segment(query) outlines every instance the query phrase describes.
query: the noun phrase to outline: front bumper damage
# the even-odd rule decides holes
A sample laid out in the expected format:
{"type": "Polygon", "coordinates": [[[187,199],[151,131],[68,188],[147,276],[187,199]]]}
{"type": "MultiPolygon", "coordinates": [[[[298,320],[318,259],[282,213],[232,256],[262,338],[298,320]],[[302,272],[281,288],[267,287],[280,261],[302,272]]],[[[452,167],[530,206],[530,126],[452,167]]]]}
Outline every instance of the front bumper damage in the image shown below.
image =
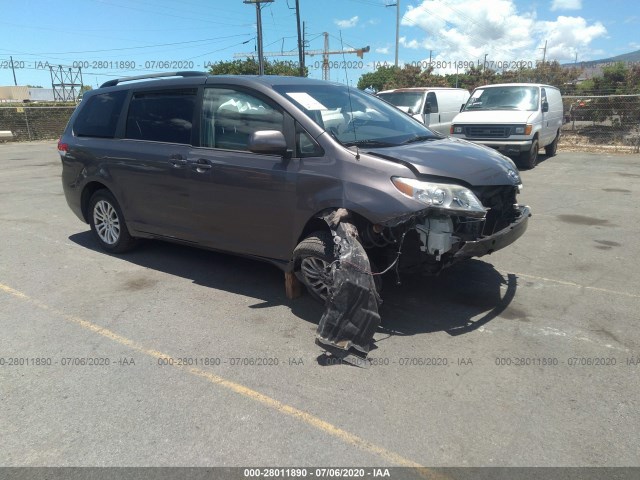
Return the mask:
{"type": "Polygon", "coordinates": [[[368,256],[358,238],[358,230],[350,221],[348,210],[340,209],[324,217],[332,232],[337,259],[331,267],[332,283],[327,302],[316,332],[316,343],[327,351],[338,357],[346,357],[351,349],[359,356],[366,356],[375,333],[381,321],[377,308],[381,302],[376,289],[368,256]]]}
{"type": "MultiPolygon", "coordinates": [[[[336,250],[336,260],[331,266],[332,286],[316,334],[316,344],[334,356],[345,358],[351,353],[362,357],[368,354],[373,337],[381,321],[378,311],[381,300],[376,289],[368,253],[363,245],[372,240],[371,234],[356,227],[347,210],[339,209],[322,217],[330,227],[336,250]]],[[[480,235],[472,240],[461,240],[450,227],[452,223],[451,218],[446,221],[441,217],[429,217],[424,210],[394,223],[399,232],[380,232],[379,242],[384,238],[396,258],[385,270],[395,269],[398,276],[399,259],[408,253],[404,235],[414,230],[419,256],[432,259],[422,263],[421,268],[432,268],[431,273],[438,273],[444,266],[466,259],[490,254],[511,244],[523,235],[527,228],[531,212],[528,206],[513,205],[511,221],[503,228],[491,234],[480,235]]],[[[374,245],[380,246],[373,240],[374,245]]]]}
{"type": "Polygon", "coordinates": [[[518,206],[519,213],[510,225],[494,234],[475,241],[467,241],[454,255],[454,260],[460,260],[473,257],[478,257],[490,254],[509,245],[514,242],[523,235],[528,226],[528,221],[532,214],[528,206],[518,206]]]}

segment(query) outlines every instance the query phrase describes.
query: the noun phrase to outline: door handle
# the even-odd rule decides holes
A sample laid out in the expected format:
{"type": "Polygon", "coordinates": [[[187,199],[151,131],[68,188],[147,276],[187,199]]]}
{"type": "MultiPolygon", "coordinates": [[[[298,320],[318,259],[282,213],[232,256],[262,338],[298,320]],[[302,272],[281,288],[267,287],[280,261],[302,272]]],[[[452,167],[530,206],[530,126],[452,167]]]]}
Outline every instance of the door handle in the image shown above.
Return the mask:
{"type": "Polygon", "coordinates": [[[197,161],[193,163],[193,166],[195,170],[199,173],[203,173],[211,169],[212,165],[205,159],[198,159],[197,161]]]}
{"type": "Polygon", "coordinates": [[[171,154],[169,162],[173,167],[177,168],[181,168],[186,166],[187,165],[187,161],[182,155],[178,154],[171,154]]]}

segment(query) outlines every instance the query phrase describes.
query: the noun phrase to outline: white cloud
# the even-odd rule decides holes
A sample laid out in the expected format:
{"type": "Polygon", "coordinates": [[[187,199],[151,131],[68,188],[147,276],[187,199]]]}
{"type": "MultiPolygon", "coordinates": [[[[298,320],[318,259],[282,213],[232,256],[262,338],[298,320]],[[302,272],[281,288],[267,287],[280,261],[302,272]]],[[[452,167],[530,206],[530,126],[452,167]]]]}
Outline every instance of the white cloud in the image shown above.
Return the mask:
{"type": "Polygon", "coordinates": [[[376,53],[383,54],[388,54],[389,52],[389,47],[383,47],[379,48],[376,48],[375,51],[376,53]]]}
{"type": "Polygon", "coordinates": [[[553,0],[551,7],[551,11],[562,10],[580,10],[582,7],[582,0],[553,0]]]}
{"type": "Polygon", "coordinates": [[[590,56],[594,52],[589,52],[589,44],[595,39],[606,34],[606,28],[599,22],[589,25],[585,19],[581,17],[573,17],[559,16],[556,21],[550,22],[540,22],[536,27],[541,33],[541,37],[547,41],[547,59],[561,59],[565,60],[572,55],[567,55],[567,52],[572,51],[574,56],[576,52],[582,52],[590,56]]]}
{"type": "Polygon", "coordinates": [[[339,27],[344,29],[349,28],[355,27],[358,24],[359,18],[358,16],[354,16],[349,19],[339,20],[334,20],[334,23],[339,27]]]}
{"type": "Polygon", "coordinates": [[[415,39],[408,41],[406,37],[404,36],[399,38],[399,44],[407,48],[415,49],[424,48],[428,48],[428,45],[426,41],[424,42],[419,41],[415,39]]]}
{"type": "MultiPolygon", "coordinates": [[[[579,58],[592,58],[589,46],[593,40],[607,34],[606,28],[599,22],[590,23],[582,17],[559,16],[553,21],[541,21],[537,19],[535,11],[519,12],[513,0],[494,0],[490,3],[483,0],[424,0],[416,7],[408,7],[402,19],[402,25],[414,27],[415,38],[402,37],[399,42],[406,48],[427,50],[426,55],[428,60],[429,49],[433,51],[433,59],[442,62],[483,62],[485,54],[488,54],[487,61],[510,62],[519,61],[534,62],[542,59],[542,48],[547,40],[546,60],[573,61],[577,52],[579,58]]],[[[446,70],[455,72],[455,66],[446,70]]]]}

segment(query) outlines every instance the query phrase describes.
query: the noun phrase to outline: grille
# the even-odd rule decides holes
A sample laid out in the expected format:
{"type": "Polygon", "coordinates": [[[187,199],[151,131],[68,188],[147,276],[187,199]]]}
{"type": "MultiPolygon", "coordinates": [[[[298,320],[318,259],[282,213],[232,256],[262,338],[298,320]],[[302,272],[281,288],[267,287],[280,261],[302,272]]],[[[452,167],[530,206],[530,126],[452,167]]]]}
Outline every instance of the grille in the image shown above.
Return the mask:
{"type": "Polygon", "coordinates": [[[487,186],[471,188],[473,192],[485,207],[490,209],[487,213],[486,218],[482,232],[482,236],[488,236],[506,227],[514,221],[516,216],[516,211],[513,206],[516,202],[516,197],[517,191],[515,186],[487,186]]]}
{"type": "Polygon", "coordinates": [[[468,126],[464,127],[465,135],[471,138],[509,138],[511,131],[511,126],[468,126]]]}

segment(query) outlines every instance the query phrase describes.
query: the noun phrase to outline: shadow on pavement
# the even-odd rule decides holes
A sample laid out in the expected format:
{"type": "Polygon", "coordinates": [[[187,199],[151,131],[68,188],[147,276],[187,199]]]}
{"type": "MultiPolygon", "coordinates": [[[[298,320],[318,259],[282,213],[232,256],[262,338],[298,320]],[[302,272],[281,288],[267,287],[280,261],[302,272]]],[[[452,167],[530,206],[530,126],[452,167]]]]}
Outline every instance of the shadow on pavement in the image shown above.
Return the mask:
{"type": "MultiPolygon", "coordinates": [[[[379,331],[384,334],[405,336],[442,331],[454,336],[470,332],[486,324],[501,314],[514,298],[517,286],[515,275],[509,275],[506,279],[488,263],[477,260],[471,260],[453,266],[434,277],[403,277],[401,286],[395,285],[395,275],[387,275],[384,279],[383,297],[384,302],[380,310],[382,321],[379,331]],[[504,284],[506,291],[500,290],[504,284]]],[[[189,279],[199,285],[257,299],[249,308],[258,309],[287,304],[294,315],[313,324],[318,323],[325,308],[306,294],[295,300],[288,300],[285,295],[283,273],[274,266],[255,260],[158,241],[144,241],[134,251],[113,257],[147,268],[189,279]]],[[[72,242],[105,255],[110,255],[99,248],[90,231],[86,231],[69,236],[72,242]]]]}

